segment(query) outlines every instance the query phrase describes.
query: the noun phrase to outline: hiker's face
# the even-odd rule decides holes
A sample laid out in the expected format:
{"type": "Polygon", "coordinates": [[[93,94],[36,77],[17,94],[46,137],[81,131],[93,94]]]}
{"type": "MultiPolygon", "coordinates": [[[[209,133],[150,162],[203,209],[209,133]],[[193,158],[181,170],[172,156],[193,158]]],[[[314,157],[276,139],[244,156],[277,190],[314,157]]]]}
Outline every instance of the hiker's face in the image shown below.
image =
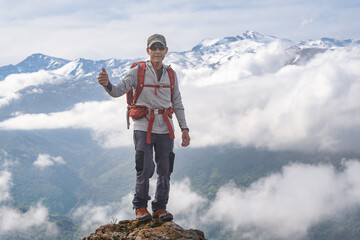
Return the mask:
{"type": "Polygon", "coordinates": [[[168,51],[168,48],[163,46],[163,45],[159,43],[155,43],[149,48],[147,48],[147,52],[150,57],[150,61],[154,63],[161,63],[165,57],[168,51]]]}

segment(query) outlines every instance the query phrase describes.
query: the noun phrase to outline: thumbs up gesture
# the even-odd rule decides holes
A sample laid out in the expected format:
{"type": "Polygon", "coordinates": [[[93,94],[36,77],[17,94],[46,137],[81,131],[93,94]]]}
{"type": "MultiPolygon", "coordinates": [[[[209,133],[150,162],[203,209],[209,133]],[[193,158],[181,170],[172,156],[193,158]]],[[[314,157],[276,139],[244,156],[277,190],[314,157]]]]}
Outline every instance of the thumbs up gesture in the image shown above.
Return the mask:
{"type": "Polygon", "coordinates": [[[103,67],[101,72],[99,74],[98,79],[98,83],[103,86],[106,87],[108,86],[109,82],[109,78],[107,73],[104,67],[103,67]]]}

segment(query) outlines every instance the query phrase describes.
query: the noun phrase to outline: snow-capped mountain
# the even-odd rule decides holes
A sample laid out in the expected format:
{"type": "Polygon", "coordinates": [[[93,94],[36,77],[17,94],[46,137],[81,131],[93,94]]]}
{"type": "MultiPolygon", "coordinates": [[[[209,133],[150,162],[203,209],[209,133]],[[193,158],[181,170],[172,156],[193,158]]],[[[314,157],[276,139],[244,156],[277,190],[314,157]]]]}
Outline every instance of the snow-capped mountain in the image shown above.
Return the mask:
{"type": "MultiPolygon", "coordinates": [[[[81,58],[73,61],[44,55],[38,53],[30,56],[18,64],[0,67],[0,81],[11,82],[20,82],[13,90],[5,87],[0,88],[0,105],[2,109],[0,119],[7,118],[12,111],[33,113],[42,112],[41,108],[56,110],[65,109],[79,101],[100,100],[107,96],[102,92],[95,92],[100,90],[94,87],[96,83],[96,77],[101,68],[105,67],[109,73],[112,81],[117,82],[127,71],[132,63],[141,59],[112,59],[95,61],[81,58]],[[40,79],[46,79],[43,83],[40,79]]],[[[276,55],[277,67],[267,70],[265,66],[263,71],[276,71],[289,64],[305,64],[317,54],[327,50],[352,45],[358,45],[360,41],[348,40],[342,41],[326,38],[320,40],[295,43],[287,39],[280,39],[273,36],[268,36],[255,32],[247,31],[241,35],[216,39],[205,39],[189,51],[169,53],[166,59],[166,63],[171,63],[181,76],[187,70],[203,68],[215,69],[230,62],[240,62],[244,59],[262,51],[269,46],[274,49],[276,55]]],[[[249,69],[244,76],[255,75],[261,73],[249,69]]],[[[264,53],[264,57],[270,54],[264,53]]]]}
{"type": "Polygon", "coordinates": [[[67,60],[48,56],[38,53],[30,56],[18,64],[14,65],[9,65],[1,67],[0,68],[0,80],[4,79],[7,76],[11,74],[26,73],[32,72],[36,72],[40,70],[52,70],[57,69],[61,67],[70,62],[70,60],[67,60]]]}
{"type": "MultiPolygon", "coordinates": [[[[30,56],[18,64],[0,67],[0,81],[4,81],[0,89],[0,108],[2,108],[0,119],[5,119],[13,112],[39,113],[45,111],[66,109],[79,101],[101,100],[105,98],[106,94],[97,88],[97,75],[102,67],[106,68],[113,82],[118,82],[120,78],[124,76],[132,63],[142,59],[124,59],[92,60],[80,58],[75,60],[68,60],[44,55],[38,53],[30,56]],[[7,87],[10,84],[12,88],[7,87]]],[[[169,53],[165,61],[173,66],[181,77],[185,75],[187,71],[194,69],[211,69],[215,70],[221,66],[225,66],[231,62],[239,64],[239,68],[244,68],[244,73],[239,78],[271,72],[275,72],[287,65],[304,65],[317,54],[332,49],[360,44],[360,40],[339,40],[328,38],[324,38],[315,41],[311,40],[295,43],[287,39],[282,39],[272,36],[268,36],[255,32],[247,31],[241,35],[216,39],[204,39],[189,51],[169,53]],[[244,59],[250,58],[255,55],[265,59],[271,55],[275,62],[271,68],[266,65],[254,67],[241,65],[244,59]]]]}
{"type": "MultiPolygon", "coordinates": [[[[319,40],[308,40],[295,43],[287,39],[280,39],[273,36],[267,36],[256,32],[248,31],[240,35],[233,37],[226,37],[219,39],[204,39],[197,45],[188,51],[180,52],[173,52],[169,53],[166,61],[170,63],[179,65],[183,67],[190,67],[204,65],[222,64],[233,57],[246,53],[254,53],[263,46],[276,42],[284,44],[289,52],[289,58],[294,58],[297,54],[309,56],[309,51],[314,51],[313,55],[324,50],[360,44],[360,40],[354,40],[350,39],[344,40],[338,40],[331,38],[322,38],[319,40]]],[[[141,59],[111,59],[98,61],[80,58],[73,61],[49,56],[40,53],[36,53],[28,57],[17,65],[9,65],[0,67],[0,81],[12,74],[27,73],[36,72],[40,70],[44,70],[48,71],[57,70],[56,74],[68,75],[80,77],[98,72],[104,66],[114,72],[114,76],[122,76],[130,64],[141,59]],[[118,68],[126,68],[124,70],[118,68]]]]}
{"type": "Polygon", "coordinates": [[[303,41],[299,43],[300,46],[304,48],[314,47],[319,48],[327,48],[344,47],[352,45],[356,45],[360,44],[360,40],[347,39],[345,40],[339,40],[331,38],[322,38],[319,40],[313,40],[303,41]]]}

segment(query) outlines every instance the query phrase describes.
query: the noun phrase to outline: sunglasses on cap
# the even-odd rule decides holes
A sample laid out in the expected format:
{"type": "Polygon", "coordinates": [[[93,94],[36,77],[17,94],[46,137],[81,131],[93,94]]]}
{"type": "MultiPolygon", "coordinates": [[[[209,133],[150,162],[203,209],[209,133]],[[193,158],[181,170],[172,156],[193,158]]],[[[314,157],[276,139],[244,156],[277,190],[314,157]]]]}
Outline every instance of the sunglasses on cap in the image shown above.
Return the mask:
{"type": "Polygon", "coordinates": [[[150,48],[152,51],[156,51],[157,49],[162,50],[166,49],[165,48],[165,46],[163,44],[159,43],[155,43],[151,45],[150,48]]]}

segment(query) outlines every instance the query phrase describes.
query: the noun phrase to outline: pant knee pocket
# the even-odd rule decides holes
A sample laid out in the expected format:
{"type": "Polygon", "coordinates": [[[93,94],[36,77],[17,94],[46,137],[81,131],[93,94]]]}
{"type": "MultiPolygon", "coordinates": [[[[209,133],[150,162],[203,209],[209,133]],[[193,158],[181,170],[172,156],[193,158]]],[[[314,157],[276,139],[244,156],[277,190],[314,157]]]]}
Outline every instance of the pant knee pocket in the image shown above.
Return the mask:
{"type": "Polygon", "coordinates": [[[172,151],[169,155],[169,170],[171,174],[173,171],[174,165],[175,155],[172,151]]]}
{"type": "Polygon", "coordinates": [[[136,151],[135,160],[136,165],[135,168],[137,172],[141,172],[144,168],[144,152],[142,151],[136,151]]]}

